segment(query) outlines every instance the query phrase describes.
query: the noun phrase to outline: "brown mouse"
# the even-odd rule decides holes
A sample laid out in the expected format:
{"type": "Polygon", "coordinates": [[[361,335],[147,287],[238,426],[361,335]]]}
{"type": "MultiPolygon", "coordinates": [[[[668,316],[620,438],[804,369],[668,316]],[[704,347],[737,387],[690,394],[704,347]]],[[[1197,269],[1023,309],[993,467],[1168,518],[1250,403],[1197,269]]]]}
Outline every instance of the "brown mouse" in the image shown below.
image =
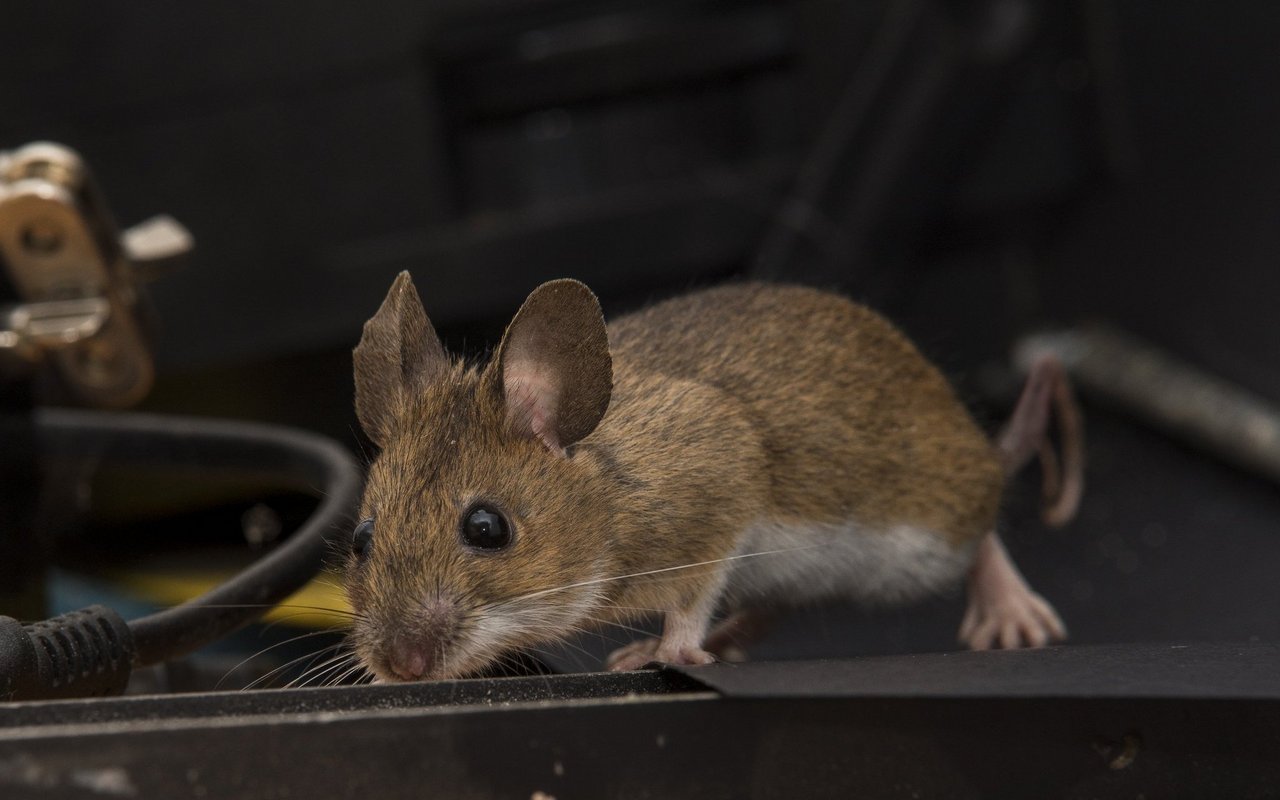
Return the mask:
{"type": "Polygon", "coordinates": [[[905,604],[969,579],[969,607],[959,635],[971,647],[1039,645],[1066,636],[1056,612],[1025,584],[994,532],[1005,478],[1036,453],[1057,467],[1045,430],[1056,409],[1064,436],[1062,466],[1046,470],[1046,520],[1061,524],[1073,515],[1082,484],[1077,416],[1063,373],[1052,360],[1036,364],[1009,426],[994,444],[982,433],[941,375],[895,327],[868,309],[838,295],[807,288],[752,283],[728,285],[681,296],[606,324],[595,296],[580,282],[559,279],[537,287],[519,309],[488,364],[476,366],[445,354],[407,273],[401,273],[355,349],[356,408],[362,427],[381,451],[371,468],[347,567],[347,591],[356,615],[351,637],[356,654],[370,673],[387,682],[471,675],[517,649],[565,639],[577,631],[651,614],[663,616],[662,637],[636,642],[612,654],[610,668],[631,670],[652,661],[699,665],[731,652],[737,637],[757,634],[778,609],[832,599],[905,604]]]}

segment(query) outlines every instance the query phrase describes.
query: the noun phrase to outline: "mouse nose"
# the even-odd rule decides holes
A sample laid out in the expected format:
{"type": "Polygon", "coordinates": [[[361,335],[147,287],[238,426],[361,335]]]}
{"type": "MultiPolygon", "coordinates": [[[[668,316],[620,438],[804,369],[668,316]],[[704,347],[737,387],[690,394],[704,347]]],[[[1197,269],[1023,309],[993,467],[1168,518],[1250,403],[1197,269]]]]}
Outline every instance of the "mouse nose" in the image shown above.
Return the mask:
{"type": "Polygon", "coordinates": [[[458,615],[457,605],[450,597],[434,595],[409,608],[399,607],[394,625],[392,638],[383,645],[387,668],[397,679],[409,681],[425,679],[438,671],[446,657],[446,652],[454,637],[458,615]]]}
{"type": "Polygon", "coordinates": [[[388,660],[391,671],[400,678],[407,681],[422,679],[431,669],[435,662],[433,649],[422,643],[398,637],[392,644],[388,660]]]}

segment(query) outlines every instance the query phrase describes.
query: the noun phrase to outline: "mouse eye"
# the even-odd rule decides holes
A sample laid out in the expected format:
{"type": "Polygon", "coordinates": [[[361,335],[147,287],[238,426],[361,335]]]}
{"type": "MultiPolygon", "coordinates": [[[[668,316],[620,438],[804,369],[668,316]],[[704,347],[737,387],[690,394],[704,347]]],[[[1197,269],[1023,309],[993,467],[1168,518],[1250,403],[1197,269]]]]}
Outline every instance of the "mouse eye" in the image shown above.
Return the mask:
{"type": "Polygon", "coordinates": [[[353,532],[352,539],[352,553],[359,559],[363,560],[366,556],[372,544],[372,539],[374,531],[374,520],[370,518],[362,521],[357,525],[353,532]]]}
{"type": "Polygon", "coordinates": [[[509,545],[512,537],[509,523],[501,513],[483,506],[478,506],[469,511],[463,518],[461,534],[465,544],[479,549],[490,550],[501,549],[509,545]]]}

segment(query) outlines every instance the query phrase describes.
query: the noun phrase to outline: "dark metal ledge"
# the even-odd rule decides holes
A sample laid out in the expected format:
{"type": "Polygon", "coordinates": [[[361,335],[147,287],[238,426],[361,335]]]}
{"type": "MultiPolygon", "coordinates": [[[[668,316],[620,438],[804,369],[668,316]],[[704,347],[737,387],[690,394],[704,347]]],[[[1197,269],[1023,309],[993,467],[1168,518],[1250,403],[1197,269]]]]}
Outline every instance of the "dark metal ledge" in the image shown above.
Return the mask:
{"type": "Polygon", "coordinates": [[[1027,650],[942,653],[795,662],[758,662],[702,668],[687,668],[680,671],[727,696],[762,698],[1092,698],[1193,700],[1226,699],[1280,700],[1280,645],[1265,643],[1152,643],[1144,644],[1064,646],[1027,650]]]}
{"type": "Polygon", "coordinates": [[[772,662],[616,675],[552,676],[429,684],[16,704],[0,709],[0,797],[231,797],[528,798],[538,791],[557,798],[1040,797],[1263,797],[1280,787],[1280,650],[1271,645],[1150,645],[1061,648],[1011,653],[917,655],[816,662],[772,662]]]}

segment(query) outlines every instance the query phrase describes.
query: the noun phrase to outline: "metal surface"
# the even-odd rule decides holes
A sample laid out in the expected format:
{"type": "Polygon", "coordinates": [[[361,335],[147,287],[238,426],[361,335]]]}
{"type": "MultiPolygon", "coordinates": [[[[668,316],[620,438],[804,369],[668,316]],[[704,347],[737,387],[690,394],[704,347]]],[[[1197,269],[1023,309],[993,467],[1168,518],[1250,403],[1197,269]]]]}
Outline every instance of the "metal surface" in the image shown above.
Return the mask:
{"type": "MultiPolygon", "coordinates": [[[[1265,797],[1280,780],[1280,697],[1273,680],[1230,694],[1182,678],[1211,676],[1226,667],[1226,650],[1153,645],[1081,650],[1068,662],[1057,649],[1020,654],[1021,692],[1001,689],[1012,673],[996,666],[983,677],[982,663],[998,664],[1000,653],[974,654],[966,681],[983,691],[952,690],[939,654],[936,667],[922,670],[920,658],[889,657],[814,664],[777,662],[752,665],[756,685],[707,690],[671,673],[565,676],[391,686],[16,705],[0,709],[0,784],[6,797],[80,797],[107,788],[122,796],[201,797],[365,796],[479,798],[532,796],[638,798],[953,797],[1265,797]],[[1167,678],[1165,691],[1088,690],[1095,681],[1142,665],[1142,677],[1167,678]],[[892,692],[862,683],[873,678],[893,681],[892,692]]],[[[1276,650],[1239,646],[1240,668],[1277,674],[1276,650]]],[[[712,687],[747,673],[738,665],[688,669],[687,676],[712,687]]]]}
{"type": "Polygon", "coordinates": [[[479,707],[498,708],[520,704],[648,697],[676,694],[711,693],[700,681],[674,671],[642,671],[625,673],[595,673],[427,682],[396,685],[369,685],[319,690],[284,689],[122,697],[107,702],[92,700],[0,704],[0,731],[37,726],[151,722],[178,718],[285,716],[292,714],[370,710],[479,707]]]}
{"type": "Polygon", "coordinates": [[[1067,646],[1007,651],[936,653],[844,660],[794,662],[782,667],[776,662],[753,662],[712,670],[681,668],[684,673],[731,697],[819,697],[1011,698],[1016,697],[1063,698],[1183,698],[1200,700],[1253,698],[1280,702],[1280,645],[1253,643],[1156,644],[1067,646]]]}
{"type": "Polygon", "coordinates": [[[27,303],[0,308],[0,349],[9,350],[30,361],[38,360],[43,351],[73,345],[96,336],[101,331],[109,316],[110,304],[104,298],[93,297],[81,299],[27,303]]]}

